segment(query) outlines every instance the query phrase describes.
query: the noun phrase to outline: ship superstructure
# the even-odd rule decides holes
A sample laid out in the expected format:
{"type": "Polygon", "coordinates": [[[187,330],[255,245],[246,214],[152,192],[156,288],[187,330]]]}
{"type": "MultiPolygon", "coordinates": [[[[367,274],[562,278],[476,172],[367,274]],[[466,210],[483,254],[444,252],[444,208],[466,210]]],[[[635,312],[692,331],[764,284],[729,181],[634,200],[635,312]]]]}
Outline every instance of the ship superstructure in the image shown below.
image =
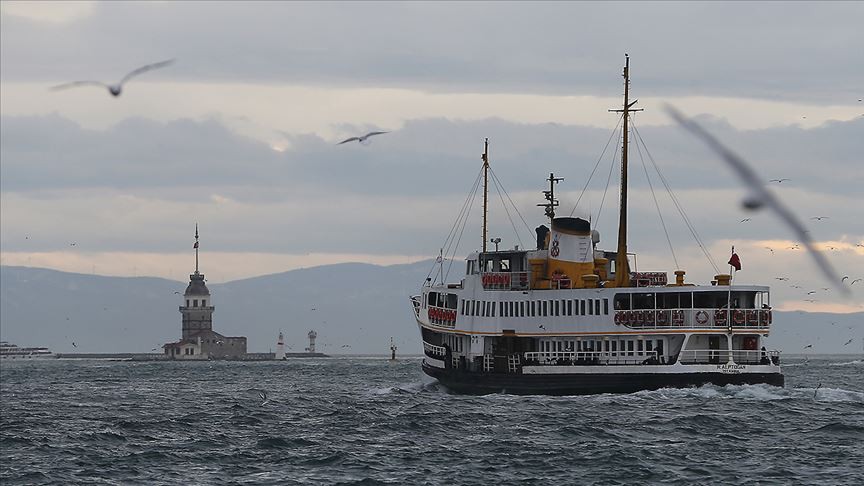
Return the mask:
{"type": "Polygon", "coordinates": [[[487,250],[488,140],[483,155],[483,247],[467,257],[465,276],[457,284],[426,280],[421,293],[411,298],[424,349],[423,370],[453,391],[467,393],[564,394],[630,392],[661,387],[761,383],[782,386],[784,381],[779,364],[779,353],[764,347],[773,317],[768,286],[733,284],[731,275],[718,273],[709,286],[687,283],[684,270],[676,270],[671,282],[666,272],[632,272],[627,250],[627,123],[635,101],[629,101],[629,57],[624,68],[625,90],[622,110],[623,134],[618,244],[614,252],[599,248],[599,234],[586,219],[556,216],[555,185],[562,180],[551,173],[544,206],[551,225],[537,228],[536,249],[497,250],[487,250]]]}

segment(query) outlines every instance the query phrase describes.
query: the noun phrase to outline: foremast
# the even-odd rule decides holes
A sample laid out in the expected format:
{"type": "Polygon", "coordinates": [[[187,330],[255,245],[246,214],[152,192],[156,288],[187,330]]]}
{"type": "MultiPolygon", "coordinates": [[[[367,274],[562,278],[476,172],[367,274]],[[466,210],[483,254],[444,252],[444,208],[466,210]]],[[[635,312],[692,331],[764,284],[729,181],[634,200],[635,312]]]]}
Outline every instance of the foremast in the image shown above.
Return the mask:
{"type": "Polygon", "coordinates": [[[482,248],[483,253],[485,254],[487,250],[488,230],[487,224],[488,206],[488,172],[489,168],[488,153],[488,138],[486,137],[484,145],[484,153],[482,154],[483,166],[483,216],[482,239],[483,239],[482,248]]]}
{"type": "Polygon", "coordinates": [[[609,110],[613,112],[623,113],[623,136],[621,166],[620,197],[619,228],[617,250],[615,264],[615,287],[627,287],[631,286],[629,265],[627,255],[627,207],[628,185],[628,144],[629,122],[629,113],[643,110],[631,108],[639,100],[629,101],[629,55],[625,54],[625,66],[623,71],[624,83],[624,101],[622,109],[609,110]]]}

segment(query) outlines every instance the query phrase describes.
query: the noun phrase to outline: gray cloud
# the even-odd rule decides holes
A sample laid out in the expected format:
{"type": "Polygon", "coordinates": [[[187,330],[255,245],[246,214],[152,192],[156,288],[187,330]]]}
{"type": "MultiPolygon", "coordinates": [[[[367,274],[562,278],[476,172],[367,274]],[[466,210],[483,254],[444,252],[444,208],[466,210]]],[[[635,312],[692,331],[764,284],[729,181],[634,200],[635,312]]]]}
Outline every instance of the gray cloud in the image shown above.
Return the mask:
{"type": "Polygon", "coordinates": [[[864,5],[857,3],[757,3],[735,4],[703,3],[464,3],[460,4],[334,3],[145,3],[117,2],[97,4],[91,15],[69,23],[40,23],[4,14],[0,31],[3,79],[61,81],[91,75],[109,79],[140,62],[177,56],[182,62],[169,71],[153,75],[161,78],[206,81],[232,80],[382,86],[410,86],[433,90],[559,93],[617,96],[621,86],[610,82],[620,70],[624,51],[634,56],[633,69],[643,95],[702,95],[788,99],[849,104],[860,98],[864,62],[858,18],[864,17],[864,5]]]}

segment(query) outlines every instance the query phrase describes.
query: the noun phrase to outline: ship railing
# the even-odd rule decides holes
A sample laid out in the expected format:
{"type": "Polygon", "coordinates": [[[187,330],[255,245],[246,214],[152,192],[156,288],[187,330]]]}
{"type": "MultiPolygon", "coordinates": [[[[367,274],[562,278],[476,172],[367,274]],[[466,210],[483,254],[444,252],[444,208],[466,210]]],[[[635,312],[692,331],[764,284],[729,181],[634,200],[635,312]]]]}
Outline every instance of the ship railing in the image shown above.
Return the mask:
{"type": "Polygon", "coordinates": [[[429,322],[440,327],[454,328],[456,323],[457,314],[456,310],[443,307],[433,306],[429,305],[427,310],[427,314],[429,322]]]}
{"type": "Polygon", "coordinates": [[[529,272],[485,272],[481,274],[481,280],[484,290],[526,290],[530,288],[529,272]]]}
{"type": "Polygon", "coordinates": [[[655,309],[633,310],[614,310],[614,317],[615,323],[629,328],[640,329],[693,328],[699,329],[720,328],[728,328],[729,320],[731,318],[733,329],[751,329],[758,330],[769,329],[773,318],[771,310],[767,309],[732,309],[731,312],[727,309],[699,308],[690,308],[686,309],[677,309],[659,310],[655,309]]]}
{"type": "Polygon", "coordinates": [[[683,364],[718,364],[732,362],[739,364],[779,364],[779,360],[780,352],[776,350],[729,350],[707,349],[699,349],[695,350],[684,350],[679,353],[678,360],[683,364]]]}
{"type": "Polygon", "coordinates": [[[424,353],[431,357],[442,357],[446,356],[446,350],[444,347],[431,344],[424,341],[423,343],[424,353]]]}
{"type": "Polygon", "coordinates": [[[661,364],[661,360],[657,351],[558,351],[544,352],[523,352],[524,361],[523,365],[527,366],[536,365],[544,366],[557,365],[622,365],[661,364]]]}
{"type": "Polygon", "coordinates": [[[409,298],[410,302],[411,300],[413,310],[415,314],[415,317],[419,317],[420,313],[421,303],[421,296],[419,295],[414,295],[409,298]]]}

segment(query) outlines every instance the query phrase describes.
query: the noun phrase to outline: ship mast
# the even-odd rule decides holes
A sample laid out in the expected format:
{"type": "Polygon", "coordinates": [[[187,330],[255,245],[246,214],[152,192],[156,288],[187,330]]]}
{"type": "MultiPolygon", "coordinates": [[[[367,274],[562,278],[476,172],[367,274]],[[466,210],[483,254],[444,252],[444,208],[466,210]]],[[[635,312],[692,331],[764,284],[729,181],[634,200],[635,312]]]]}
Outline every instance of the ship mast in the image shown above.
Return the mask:
{"type": "Polygon", "coordinates": [[[619,221],[618,244],[615,265],[615,287],[630,287],[630,274],[627,256],[627,200],[628,178],[628,152],[629,112],[642,111],[642,109],[631,109],[638,100],[629,103],[629,55],[625,54],[625,65],[623,73],[624,81],[624,98],[623,109],[609,110],[613,112],[623,113],[623,138],[621,164],[620,208],[619,221]]]}
{"type": "Polygon", "coordinates": [[[489,168],[488,153],[488,138],[486,138],[484,145],[484,153],[482,154],[483,166],[483,188],[484,186],[483,195],[483,220],[482,237],[483,241],[482,246],[482,252],[486,254],[487,248],[487,239],[488,235],[487,228],[488,202],[488,172],[489,168]]]}

